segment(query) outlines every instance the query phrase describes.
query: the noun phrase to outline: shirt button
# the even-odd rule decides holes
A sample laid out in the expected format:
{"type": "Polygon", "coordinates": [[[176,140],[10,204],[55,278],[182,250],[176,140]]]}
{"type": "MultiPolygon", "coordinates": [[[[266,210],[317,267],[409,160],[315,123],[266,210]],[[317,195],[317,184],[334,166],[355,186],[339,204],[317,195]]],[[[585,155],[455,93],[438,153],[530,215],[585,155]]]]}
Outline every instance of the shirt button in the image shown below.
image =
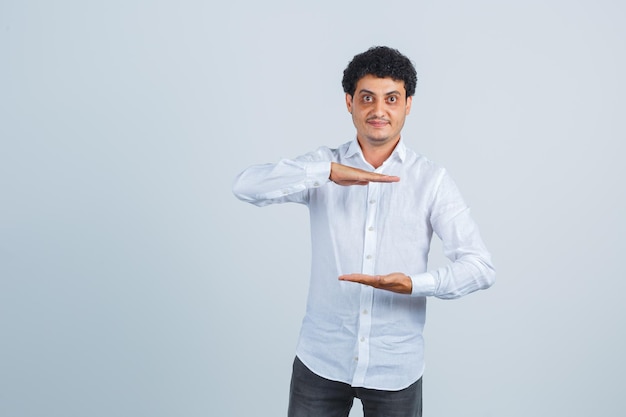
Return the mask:
{"type": "Polygon", "coordinates": [[[313,185],[316,187],[319,187],[320,183],[319,185],[319,182],[315,182],[313,185]]]}
{"type": "Polygon", "coordinates": [[[365,342],[365,337],[361,337],[360,340],[361,342],[365,342]]]}
{"type": "Polygon", "coordinates": [[[368,229],[368,231],[374,231],[374,227],[370,226],[368,229]]]}
{"type": "Polygon", "coordinates": [[[372,255],[368,255],[367,254],[366,259],[371,260],[372,259],[372,255]]]}
{"type": "Polygon", "coordinates": [[[355,359],[353,360],[358,361],[358,356],[357,356],[353,358],[355,359]]]}
{"type": "Polygon", "coordinates": [[[287,190],[283,190],[282,193],[283,195],[287,195],[288,193],[288,191],[287,190]]]}
{"type": "Polygon", "coordinates": [[[364,309],[362,313],[365,315],[369,314],[368,313],[367,309],[364,309]]]}
{"type": "Polygon", "coordinates": [[[375,199],[371,199],[369,202],[371,204],[373,204],[377,201],[375,199]]]}

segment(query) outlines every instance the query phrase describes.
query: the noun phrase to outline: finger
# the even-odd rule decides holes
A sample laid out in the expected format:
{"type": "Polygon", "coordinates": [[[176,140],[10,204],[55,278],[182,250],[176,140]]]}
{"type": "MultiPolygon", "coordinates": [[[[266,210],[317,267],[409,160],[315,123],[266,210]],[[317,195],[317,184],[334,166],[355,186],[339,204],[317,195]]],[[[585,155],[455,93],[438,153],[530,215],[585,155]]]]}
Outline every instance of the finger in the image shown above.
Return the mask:
{"type": "Polygon", "coordinates": [[[339,276],[339,280],[345,281],[356,282],[362,282],[365,275],[361,274],[345,274],[347,275],[343,275],[339,276]]]}
{"type": "Polygon", "coordinates": [[[360,185],[366,185],[370,183],[370,181],[362,180],[343,180],[345,181],[341,181],[335,182],[339,185],[347,186],[360,185]]]}
{"type": "Polygon", "coordinates": [[[394,176],[379,174],[371,174],[367,176],[367,180],[371,182],[387,182],[385,183],[393,182],[397,182],[401,180],[398,176],[394,176]]]}
{"type": "Polygon", "coordinates": [[[340,276],[338,280],[348,281],[370,286],[374,288],[387,290],[402,294],[411,294],[412,288],[412,283],[409,277],[398,273],[386,275],[377,275],[375,276],[363,274],[348,274],[340,276]]]}
{"type": "Polygon", "coordinates": [[[349,274],[345,275],[339,276],[339,280],[352,282],[359,283],[376,287],[380,282],[380,276],[374,276],[363,274],[349,274]]]}

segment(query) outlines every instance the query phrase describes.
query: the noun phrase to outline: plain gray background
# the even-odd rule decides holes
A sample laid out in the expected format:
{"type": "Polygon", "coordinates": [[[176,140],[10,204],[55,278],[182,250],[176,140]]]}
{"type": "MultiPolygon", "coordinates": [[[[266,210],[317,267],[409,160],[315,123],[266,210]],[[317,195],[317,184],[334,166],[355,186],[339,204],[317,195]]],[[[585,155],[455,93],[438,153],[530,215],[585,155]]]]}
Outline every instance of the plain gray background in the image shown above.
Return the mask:
{"type": "MultiPolygon", "coordinates": [[[[625,6],[617,0],[465,1],[320,1],[307,5],[295,2],[119,1],[2,1],[0,8],[0,415],[9,417],[62,416],[285,416],[290,369],[307,292],[310,251],[307,210],[297,204],[259,208],[236,201],[230,190],[235,175],[249,165],[296,156],[322,145],[335,146],[353,138],[354,130],[345,107],[340,82],[343,69],[354,55],[374,45],[390,45],[412,58],[420,81],[404,133],[408,145],[448,168],[471,206],[498,270],[495,287],[456,301],[430,300],[426,332],[425,416],[511,417],[612,415],[619,413],[626,372],[623,252],[625,248],[624,152],[626,103],[625,6]]],[[[434,242],[433,266],[444,262],[434,242]]]]}

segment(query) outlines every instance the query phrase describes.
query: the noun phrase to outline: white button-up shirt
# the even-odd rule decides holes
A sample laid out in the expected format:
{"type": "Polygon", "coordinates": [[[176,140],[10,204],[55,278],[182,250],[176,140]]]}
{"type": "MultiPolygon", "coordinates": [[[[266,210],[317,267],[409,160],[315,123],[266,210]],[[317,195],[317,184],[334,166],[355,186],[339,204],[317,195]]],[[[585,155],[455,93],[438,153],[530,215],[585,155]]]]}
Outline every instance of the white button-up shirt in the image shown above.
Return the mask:
{"type": "Polygon", "coordinates": [[[241,200],[262,206],[274,203],[295,202],[309,206],[312,240],[312,264],[307,307],[296,352],[301,361],[315,373],[325,378],[361,387],[388,390],[401,390],[420,378],[424,368],[423,330],[425,319],[426,297],[456,298],[491,285],[494,280],[494,271],[487,251],[466,205],[453,181],[444,169],[406,147],[401,139],[390,157],[376,170],[366,162],[357,141],[353,140],[335,149],[325,147],[291,160],[285,159],[277,163],[252,166],[238,176],[232,189],[241,200]],[[366,186],[341,186],[329,181],[330,161],[401,178],[397,183],[370,183],[366,186]],[[383,275],[401,271],[412,278],[412,295],[400,294],[360,284],[337,280],[340,275],[354,273],[383,275]],[[427,271],[427,260],[433,231],[441,238],[445,255],[452,261],[443,268],[427,271]]]}

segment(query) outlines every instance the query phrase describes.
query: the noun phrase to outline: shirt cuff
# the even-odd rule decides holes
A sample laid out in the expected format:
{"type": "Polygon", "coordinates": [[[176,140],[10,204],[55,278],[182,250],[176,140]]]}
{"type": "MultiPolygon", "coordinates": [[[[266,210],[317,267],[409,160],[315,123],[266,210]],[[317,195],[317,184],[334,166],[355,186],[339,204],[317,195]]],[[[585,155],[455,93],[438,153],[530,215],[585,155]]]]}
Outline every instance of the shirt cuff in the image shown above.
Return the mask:
{"type": "Polygon", "coordinates": [[[419,274],[410,276],[412,283],[412,289],[411,296],[434,296],[436,289],[436,281],[434,276],[429,272],[419,274]]]}
{"type": "Polygon", "coordinates": [[[308,162],[305,167],[306,179],[305,178],[307,188],[312,188],[319,187],[325,184],[330,181],[331,162],[327,161],[322,161],[318,162],[308,162]]]}

